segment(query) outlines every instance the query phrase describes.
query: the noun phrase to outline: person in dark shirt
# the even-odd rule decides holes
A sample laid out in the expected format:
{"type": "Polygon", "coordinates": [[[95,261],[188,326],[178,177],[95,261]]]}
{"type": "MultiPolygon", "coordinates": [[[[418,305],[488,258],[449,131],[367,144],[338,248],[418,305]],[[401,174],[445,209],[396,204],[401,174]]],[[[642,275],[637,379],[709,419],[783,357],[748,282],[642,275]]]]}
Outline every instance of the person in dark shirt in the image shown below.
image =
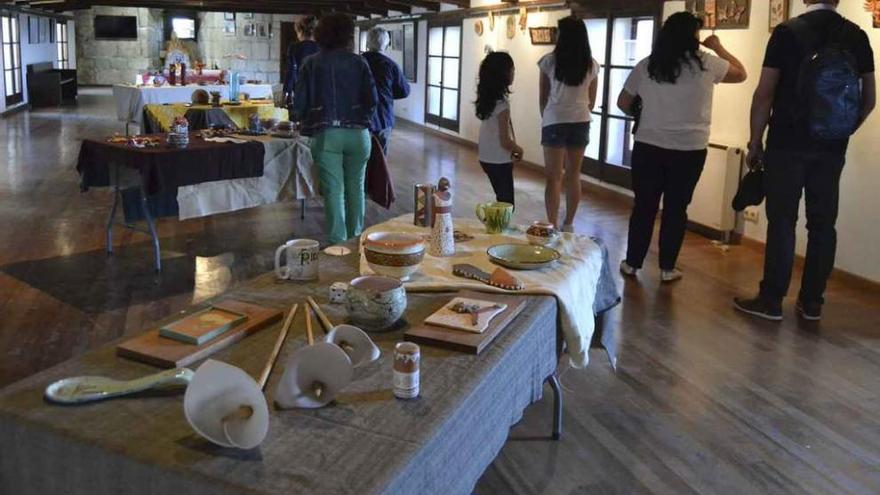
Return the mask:
{"type": "Polygon", "coordinates": [[[319,45],[314,39],[314,34],[318,19],[314,16],[307,16],[300,19],[295,26],[298,41],[292,44],[288,47],[287,58],[287,65],[283,89],[286,101],[292,105],[293,92],[296,86],[299,70],[304,62],[305,58],[319,51],[319,45]]]}
{"type": "Polygon", "coordinates": [[[369,66],[374,78],[379,101],[376,111],[371,121],[371,131],[378,139],[382,146],[383,151],[387,154],[389,140],[394,124],[394,115],[393,110],[394,100],[406,98],[410,92],[409,83],[396,63],[383,53],[390,43],[389,33],[379,26],[371,28],[367,36],[367,51],[363,55],[369,66]]]}
{"type": "Polygon", "coordinates": [[[748,161],[750,167],[764,165],[764,183],[768,224],[763,278],[758,297],[750,299],[738,298],[733,302],[738,310],[769,320],[782,320],[781,303],[789,288],[795,249],[795,232],[801,195],[805,192],[808,241],[800,292],[797,303],[798,315],[808,320],[820,320],[826,282],[833,268],[836,248],[835,226],[838,210],[839,183],[849,139],[825,140],[812,137],[804,120],[798,117],[798,85],[801,66],[808,54],[828,43],[833,32],[835,42],[853,57],[860,75],[862,100],[859,125],[868,117],[876,104],[873,53],[865,32],[836,13],[837,0],[803,0],[807,6],[806,13],[777,27],[773,32],[767,47],[760,82],[753,96],[748,161]],[[792,24],[796,22],[809,29],[817,45],[812,50],[804,44],[792,24]],[[763,143],[763,135],[769,123],[766,152],[763,143]]]}

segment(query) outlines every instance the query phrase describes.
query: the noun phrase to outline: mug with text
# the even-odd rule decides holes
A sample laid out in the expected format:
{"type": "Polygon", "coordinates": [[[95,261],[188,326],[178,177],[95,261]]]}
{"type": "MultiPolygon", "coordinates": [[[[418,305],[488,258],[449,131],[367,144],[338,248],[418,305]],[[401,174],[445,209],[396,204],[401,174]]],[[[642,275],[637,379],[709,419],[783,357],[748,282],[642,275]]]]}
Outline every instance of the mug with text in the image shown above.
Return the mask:
{"type": "Polygon", "coordinates": [[[278,278],[286,280],[314,280],[319,278],[319,241],[308,239],[295,239],[289,241],[277,248],[275,255],[275,271],[278,278]],[[285,260],[282,265],[282,255],[285,260]]]}

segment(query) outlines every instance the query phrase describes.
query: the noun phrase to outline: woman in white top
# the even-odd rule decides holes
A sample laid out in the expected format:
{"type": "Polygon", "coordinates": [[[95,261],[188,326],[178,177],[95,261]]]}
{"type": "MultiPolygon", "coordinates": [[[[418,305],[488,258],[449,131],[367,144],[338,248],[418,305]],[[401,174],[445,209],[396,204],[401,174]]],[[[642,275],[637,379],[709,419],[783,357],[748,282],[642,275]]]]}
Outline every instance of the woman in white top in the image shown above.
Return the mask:
{"type": "Polygon", "coordinates": [[[514,61],[507,52],[490,52],[480,65],[477,92],[477,99],[475,103],[476,116],[481,120],[479,138],[479,160],[484,171],[489,178],[496,197],[496,201],[514,204],[513,162],[518,161],[522,158],[523,150],[515,141],[510,114],[510,105],[508,100],[515,73],[514,61]]]}
{"type": "Polygon", "coordinates": [[[631,115],[639,114],[631,163],[633,188],[635,199],[629,227],[627,256],[619,268],[624,275],[634,276],[641,267],[649,247],[661,196],[663,200],[659,245],[659,262],[662,282],[678,280],[683,275],[676,265],[687,225],[687,209],[703,168],[707,152],[714,85],[720,83],[738,83],[746,80],[746,72],[741,62],[723,48],[717,36],[711,35],[701,44],[717,53],[718,57],[700,50],[699,31],[703,25],[702,20],[687,12],[680,12],[669,17],[661,29],[650,56],[635,66],[618,98],[618,108],[631,115]],[[641,102],[641,111],[637,110],[637,97],[641,102]]]}
{"type": "Polygon", "coordinates": [[[544,149],[547,182],[545,190],[545,204],[549,223],[557,224],[562,186],[564,181],[566,190],[566,213],[562,229],[571,233],[581,194],[580,171],[585,149],[589,139],[590,113],[595,105],[599,64],[592,57],[585,22],[573,16],[559,19],[557,44],[554,51],[541,58],[538,63],[540,70],[540,84],[539,103],[542,119],[542,145],[544,149]]]}

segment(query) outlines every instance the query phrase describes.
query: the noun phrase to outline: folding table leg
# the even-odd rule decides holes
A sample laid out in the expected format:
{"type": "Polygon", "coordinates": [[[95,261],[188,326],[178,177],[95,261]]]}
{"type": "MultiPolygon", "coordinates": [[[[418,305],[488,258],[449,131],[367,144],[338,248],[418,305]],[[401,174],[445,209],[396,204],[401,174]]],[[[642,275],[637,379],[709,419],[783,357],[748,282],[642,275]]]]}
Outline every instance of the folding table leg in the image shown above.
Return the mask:
{"type": "Polygon", "coordinates": [[[113,188],[113,192],[114,198],[107,222],[106,229],[107,252],[109,256],[113,254],[113,248],[112,231],[120,194],[117,182],[113,188]]]}
{"type": "Polygon", "coordinates": [[[301,211],[301,220],[303,220],[305,219],[305,215],[306,201],[305,199],[301,199],[300,201],[301,211]]]}
{"type": "Polygon", "coordinates": [[[151,235],[154,248],[155,260],[155,266],[156,272],[161,272],[161,254],[159,240],[154,223],[154,221],[149,211],[147,197],[142,182],[139,188],[140,191],[141,205],[148,228],[151,235]]]}
{"type": "Polygon", "coordinates": [[[553,440],[559,440],[562,432],[562,392],[556,371],[547,379],[553,392],[554,398],[554,412],[552,436],[553,440]]]}

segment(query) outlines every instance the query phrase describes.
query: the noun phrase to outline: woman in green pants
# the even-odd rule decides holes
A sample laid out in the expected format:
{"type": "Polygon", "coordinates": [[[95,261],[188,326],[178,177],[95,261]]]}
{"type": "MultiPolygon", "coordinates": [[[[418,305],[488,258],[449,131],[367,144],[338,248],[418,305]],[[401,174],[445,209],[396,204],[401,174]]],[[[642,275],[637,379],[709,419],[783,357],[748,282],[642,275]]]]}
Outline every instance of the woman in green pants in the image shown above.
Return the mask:
{"type": "Polygon", "coordinates": [[[306,59],[301,68],[294,94],[294,119],[301,122],[303,134],[312,136],[311,152],[318,168],[325,209],[325,222],[330,244],[338,244],[359,235],[363,231],[365,201],[364,184],[366,165],[372,147],[368,127],[377,103],[377,95],[374,81],[368,65],[364,59],[350,50],[354,34],[354,22],[349,16],[342,14],[331,14],[320,19],[315,35],[320,51],[306,59]]]}

